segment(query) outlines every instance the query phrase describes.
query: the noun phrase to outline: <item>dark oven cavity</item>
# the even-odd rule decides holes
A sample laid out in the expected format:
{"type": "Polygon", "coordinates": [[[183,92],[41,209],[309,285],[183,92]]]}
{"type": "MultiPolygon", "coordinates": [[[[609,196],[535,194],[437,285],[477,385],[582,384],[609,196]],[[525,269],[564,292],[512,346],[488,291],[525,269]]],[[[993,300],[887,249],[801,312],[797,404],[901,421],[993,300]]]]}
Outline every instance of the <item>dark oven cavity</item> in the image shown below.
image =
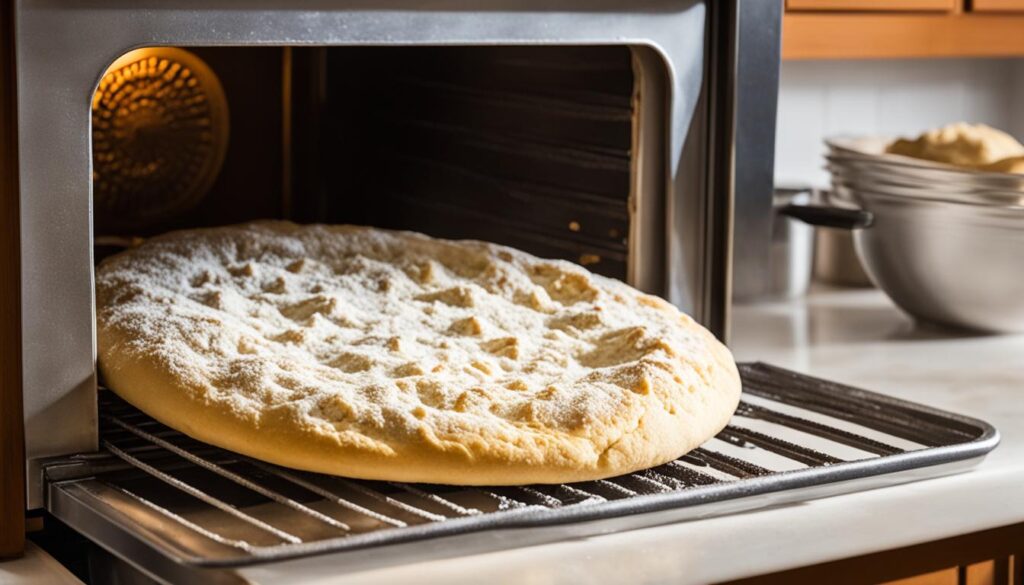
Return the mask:
{"type": "Polygon", "coordinates": [[[126,242],[125,237],[147,236],[173,229],[217,225],[265,218],[285,218],[303,222],[353,223],[419,231],[438,237],[482,239],[513,246],[541,256],[571,260],[604,275],[627,280],[630,231],[630,197],[634,194],[635,140],[638,99],[632,51],[627,47],[498,47],[398,47],[142,49],[114,64],[94,98],[93,133],[95,230],[101,257],[126,242]]]}

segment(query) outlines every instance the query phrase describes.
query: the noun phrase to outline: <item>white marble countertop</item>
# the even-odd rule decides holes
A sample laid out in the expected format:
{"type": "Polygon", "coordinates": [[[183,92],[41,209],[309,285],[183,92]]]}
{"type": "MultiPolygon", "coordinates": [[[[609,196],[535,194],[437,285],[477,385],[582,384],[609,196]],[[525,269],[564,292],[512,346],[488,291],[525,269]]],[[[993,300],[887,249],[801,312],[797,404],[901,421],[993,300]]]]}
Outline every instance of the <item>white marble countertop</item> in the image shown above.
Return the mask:
{"type": "MultiPolygon", "coordinates": [[[[797,301],[739,307],[735,313],[733,350],[740,361],[758,360],[984,419],[999,428],[1003,443],[976,468],[962,474],[762,510],[503,551],[423,556],[400,561],[381,555],[303,561],[303,583],[335,583],[343,573],[345,583],[435,583],[449,585],[478,583],[486,576],[487,584],[608,582],[637,583],[706,583],[762,574],[910,545],[1024,521],[1024,335],[985,336],[916,327],[878,291],[824,290],[797,301]]],[[[244,572],[256,582],[298,582],[288,563],[244,572]]]]}
{"type": "Polygon", "coordinates": [[[24,555],[20,558],[0,562],[0,585],[82,585],[81,581],[74,576],[51,556],[31,542],[27,542],[24,555]]]}

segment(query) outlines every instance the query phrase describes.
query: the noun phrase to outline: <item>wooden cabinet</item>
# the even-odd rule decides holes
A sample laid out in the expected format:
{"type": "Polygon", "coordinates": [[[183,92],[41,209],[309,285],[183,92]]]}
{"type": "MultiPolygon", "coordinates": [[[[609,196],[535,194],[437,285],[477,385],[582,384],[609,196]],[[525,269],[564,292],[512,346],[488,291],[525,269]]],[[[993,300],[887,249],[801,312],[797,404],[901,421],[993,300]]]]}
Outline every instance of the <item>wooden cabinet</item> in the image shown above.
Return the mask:
{"type": "Polygon", "coordinates": [[[991,560],[972,564],[961,567],[954,567],[919,575],[886,582],[879,585],[1012,585],[1010,571],[1012,559],[1000,559],[999,561],[991,560]]]}
{"type": "Polygon", "coordinates": [[[806,585],[827,583],[831,585],[862,585],[868,583],[878,583],[882,585],[1024,585],[1024,523],[1007,526],[877,553],[731,582],[731,585],[806,585]]]}
{"type": "Polygon", "coordinates": [[[970,10],[974,12],[1024,12],[1024,0],[970,0],[970,10]]]}
{"type": "Polygon", "coordinates": [[[13,2],[0,2],[0,558],[20,555],[24,545],[24,445],[20,364],[20,291],[18,197],[15,118],[14,56],[13,45],[13,2]]]}
{"type": "Polygon", "coordinates": [[[786,10],[791,11],[809,10],[872,11],[952,11],[957,7],[960,0],[786,0],[786,10]]]}
{"type": "Polygon", "coordinates": [[[1024,57],[1024,0],[786,0],[786,12],[783,19],[782,59],[856,59],[942,57],[1024,57]]]}

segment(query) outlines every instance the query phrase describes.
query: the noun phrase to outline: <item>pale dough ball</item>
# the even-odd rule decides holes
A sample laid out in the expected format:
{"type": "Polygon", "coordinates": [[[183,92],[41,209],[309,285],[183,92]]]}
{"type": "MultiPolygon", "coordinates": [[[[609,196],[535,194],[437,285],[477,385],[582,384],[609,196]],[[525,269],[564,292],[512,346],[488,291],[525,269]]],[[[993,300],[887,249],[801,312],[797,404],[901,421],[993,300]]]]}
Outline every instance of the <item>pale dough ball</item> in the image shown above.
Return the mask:
{"type": "Polygon", "coordinates": [[[969,124],[961,122],[925,132],[914,140],[898,139],[886,147],[889,153],[966,167],[978,167],[991,164],[1005,159],[1024,155],[1024,146],[1013,137],[1007,133],[983,124],[969,124]]]}
{"type": "Polygon", "coordinates": [[[1024,174],[1024,156],[1018,156],[1003,159],[979,168],[988,171],[1016,174],[1024,174]]]}

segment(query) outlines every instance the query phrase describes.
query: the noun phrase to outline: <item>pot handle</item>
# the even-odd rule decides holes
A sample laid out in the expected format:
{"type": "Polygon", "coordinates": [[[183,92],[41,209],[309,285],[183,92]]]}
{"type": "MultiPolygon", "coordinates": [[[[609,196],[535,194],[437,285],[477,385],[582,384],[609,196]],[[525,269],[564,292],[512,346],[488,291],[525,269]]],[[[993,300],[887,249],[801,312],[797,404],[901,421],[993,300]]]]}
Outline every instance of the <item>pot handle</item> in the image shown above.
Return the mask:
{"type": "Polygon", "coordinates": [[[873,214],[867,211],[856,209],[849,209],[825,206],[789,204],[778,209],[778,213],[814,226],[851,230],[867,228],[872,225],[874,218],[873,214]]]}

